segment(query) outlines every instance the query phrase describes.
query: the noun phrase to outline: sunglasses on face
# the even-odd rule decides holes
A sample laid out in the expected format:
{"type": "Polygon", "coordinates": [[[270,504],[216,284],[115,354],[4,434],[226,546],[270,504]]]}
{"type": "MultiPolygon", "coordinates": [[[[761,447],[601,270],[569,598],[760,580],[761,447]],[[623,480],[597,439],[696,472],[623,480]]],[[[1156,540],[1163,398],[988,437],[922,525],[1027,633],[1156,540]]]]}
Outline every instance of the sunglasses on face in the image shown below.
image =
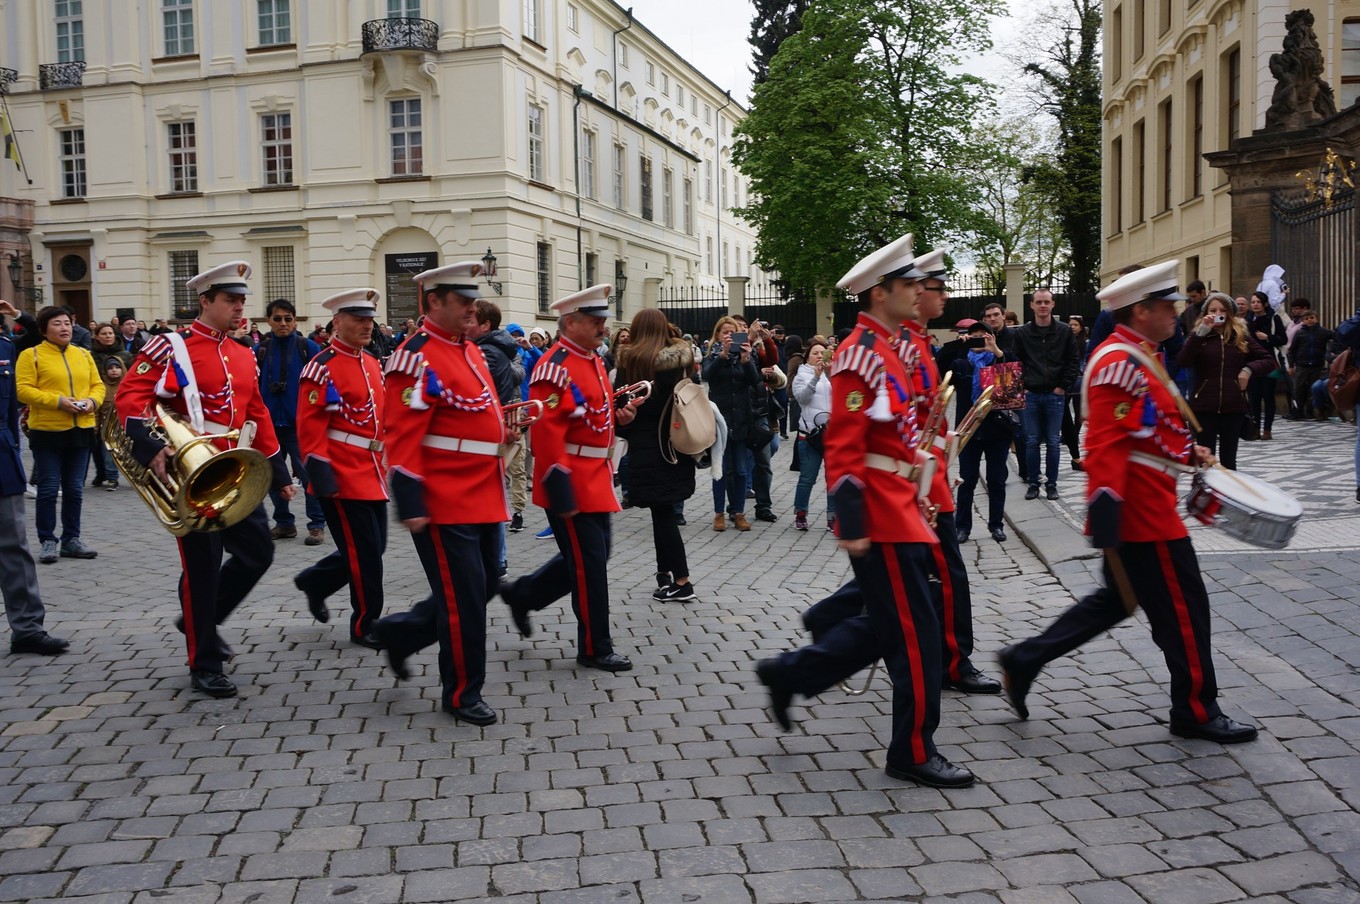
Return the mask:
{"type": "Polygon", "coordinates": [[[279,323],[289,323],[294,322],[295,317],[286,315],[275,315],[270,318],[272,322],[279,323]]]}

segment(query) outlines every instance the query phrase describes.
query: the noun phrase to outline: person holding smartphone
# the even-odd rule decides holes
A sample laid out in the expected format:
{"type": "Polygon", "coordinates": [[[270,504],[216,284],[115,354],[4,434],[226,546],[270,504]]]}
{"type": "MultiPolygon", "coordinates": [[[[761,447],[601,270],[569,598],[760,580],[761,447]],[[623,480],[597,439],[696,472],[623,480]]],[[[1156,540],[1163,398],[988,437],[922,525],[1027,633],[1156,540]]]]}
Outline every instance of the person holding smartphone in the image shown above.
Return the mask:
{"type": "Polygon", "coordinates": [[[727,516],[731,515],[733,526],[740,531],[749,531],[751,526],[744,513],[749,473],[747,465],[746,446],[755,429],[755,413],[751,403],[751,392],[762,380],[747,332],[740,330],[736,319],[729,316],[720,319],[715,326],[709,353],[702,366],[703,381],[708,384],[711,401],[716,404],[727,426],[728,433],[723,452],[723,479],[713,481],[714,511],[713,530],[721,532],[727,529],[727,516]]]}
{"type": "Polygon", "coordinates": [[[1233,298],[1221,292],[1214,292],[1208,296],[1198,323],[1188,337],[1177,360],[1179,366],[1192,369],[1195,375],[1189,403],[1202,426],[1194,441],[1215,453],[1225,467],[1236,470],[1238,446],[1246,420],[1247,406],[1246,390],[1253,376],[1265,376],[1274,368],[1275,362],[1270,352],[1248,333],[1245,323],[1238,316],[1233,298]]]}

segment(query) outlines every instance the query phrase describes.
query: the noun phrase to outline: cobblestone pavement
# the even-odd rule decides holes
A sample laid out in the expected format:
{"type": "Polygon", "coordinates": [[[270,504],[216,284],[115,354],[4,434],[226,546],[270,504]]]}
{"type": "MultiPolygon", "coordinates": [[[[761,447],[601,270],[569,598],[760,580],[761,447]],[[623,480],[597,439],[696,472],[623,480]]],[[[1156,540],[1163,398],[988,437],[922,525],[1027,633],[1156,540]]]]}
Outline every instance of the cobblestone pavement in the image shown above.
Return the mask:
{"type": "MultiPolygon", "coordinates": [[[[1064,904],[1360,901],[1360,642],[1356,609],[1360,508],[1353,500],[1353,427],[1280,423],[1275,442],[1243,445],[1243,462],[1271,454],[1275,478],[1305,498],[1310,519],[1289,551],[1246,550],[1215,534],[1196,531],[1215,609],[1216,657],[1226,711],[1261,723],[1262,739],[1233,749],[1173,738],[1166,730],[1165,668],[1143,625],[1131,621],[1049,669],[1035,685],[1030,722],[1018,723],[1000,698],[946,696],[939,741],[945,754],[979,774],[975,788],[948,793],[896,783],[882,773],[890,690],[881,675],[860,698],[835,691],[796,707],[793,733],[778,732],[751,669],[755,658],[803,642],[797,613],[846,579],[847,563],[825,531],[793,532],[787,449],[775,456],[779,523],[719,534],[710,530],[705,492],[690,501],[685,535],[700,601],[683,605],[651,601],[653,562],[646,512],[618,515],[611,584],[616,641],[638,666],[619,676],[581,670],[573,662],[574,627],[566,604],[544,611],[532,640],[517,637],[499,600],[491,605],[487,694],[503,721],[485,729],[456,725],[436,710],[434,655],[417,656],[415,681],[396,684],[376,653],[345,643],[342,626],[312,623],[290,577],[322,550],[281,541],[274,568],[225,629],[241,698],[216,702],[188,690],[182,639],[173,629],[176,551],[130,490],[86,492],[86,537],[101,557],[39,567],[52,631],[74,641],[66,657],[0,656],[0,901],[163,902],[505,902],[509,904],[701,904],[868,901],[1064,904]]],[[[980,665],[1002,644],[1036,632],[1090,583],[1090,554],[1072,529],[1080,475],[1064,472],[1062,503],[1011,501],[1012,539],[970,541],[980,665]]],[[[390,607],[406,606],[425,592],[410,540],[394,531],[386,561],[390,607]]],[[[511,574],[532,568],[553,550],[531,534],[545,522],[535,511],[524,534],[510,535],[511,574]]]]}

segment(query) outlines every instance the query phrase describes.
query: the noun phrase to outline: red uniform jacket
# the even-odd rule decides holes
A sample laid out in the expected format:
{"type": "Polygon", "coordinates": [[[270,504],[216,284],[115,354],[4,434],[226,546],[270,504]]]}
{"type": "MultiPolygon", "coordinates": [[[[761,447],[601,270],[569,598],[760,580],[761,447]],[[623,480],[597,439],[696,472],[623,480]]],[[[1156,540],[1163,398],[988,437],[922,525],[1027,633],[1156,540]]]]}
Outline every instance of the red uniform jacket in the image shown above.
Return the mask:
{"type": "Polygon", "coordinates": [[[297,436],[312,493],[357,500],[384,500],[388,498],[382,454],[384,395],[381,367],[376,357],[362,350],[354,349],[335,339],[330,346],[307,363],[300,374],[297,413],[297,436]]]}
{"type": "Polygon", "coordinates": [[[1176,474],[1141,463],[1137,459],[1189,464],[1194,439],[1178,409],[1173,393],[1128,354],[1114,350],[1097,359],[1102,350],[1119,344],[1137,346],[1154,359],[1159,355],[1156,345],[1122,324],[1092,354],[1084,391],[1088,418],[1085,465],[1088,481],[1088,501],[1100,488],[1107,488],[1123,501],[1119,536],[1123,542],[1143,542],[1184,538],[1188,534],[1177,512],[1176,474]]]}
{"type": "Polygon", "coordinates": [[[842,479],[851,478],[864,488],[864,519],[867,537],[875,543],[912,542],[934,544],[939,543],[917,505],[916,487],[906,476],[871,466],[871,459],[899,462],[903,470],[914,462],[917,424],[910,383],[897,348],[897,332],[862,311],[855,329],[838,348],[831,368],[831,418],[825,436],[825,460],[828,485],[834,488],[842,479]],[[891,420],[879,421],[869,416],[882,388],[886,391],[886,401],[892,413],[891,420]]]}
{"type": "MultiPolygon", "coordinates": [[[[196,320],[184,340],[200,397],[205,423],[238,430],[249,419],[257,427],[251,446],[269,458],[274,470],[275,489],[291,483],[268,411],[260,395],[254,353],[228,336],[196,320]]],[[[188,410],[172,364],[173,346],[164,335],[156,335],[141,349],[121,382],[115,400],[116,413],[133,443],[133,455],[145,466],[165,444],[149,435],[143,417],[156,402],[187,418],[188,410]]],[[[234,448],[235,443],[220,438],[213,443],[223,450],[234,448]]]]}
{"type": "MultiPolygon", "coordinates": [[[[917,402],[918,422],[923,429],[940,386],[940,375],[928,332],[925,326],[913,321],[907,321],[902,324],[904,341],[898,346],[904,358],[917,402]]],[[[949,421],[947,412],[930,450],[938,462],[929,492],[929,500],[943,513],[955,512],[955,504],[948,474],[947,440],[949,421]]]]}
{"type": "Polygon", "coordinates": [[[436,524],[494,523],[509,520],[502,459],[497,448],[506,438],[503,414],[491,376],[480,349],[470,341],[456,339],[428,319],[388,360],[385,373],[384,440],[398,520],[428,517],[436,524]]]}
{"type": "Polygon", "coordinates": [[[574,511],[593,513],[620,511],[613,487],[612,451],[615,440],[613,408],[613,392],[600,356],[563,338],[547,350],[532,371],[529,399],[544,402],[544,416],[530,428],[530,442],[534,458],[533,503],[555,513],[574,511]],[[549,478],[550,469],[569,477],[569,482],[549,478]]]}

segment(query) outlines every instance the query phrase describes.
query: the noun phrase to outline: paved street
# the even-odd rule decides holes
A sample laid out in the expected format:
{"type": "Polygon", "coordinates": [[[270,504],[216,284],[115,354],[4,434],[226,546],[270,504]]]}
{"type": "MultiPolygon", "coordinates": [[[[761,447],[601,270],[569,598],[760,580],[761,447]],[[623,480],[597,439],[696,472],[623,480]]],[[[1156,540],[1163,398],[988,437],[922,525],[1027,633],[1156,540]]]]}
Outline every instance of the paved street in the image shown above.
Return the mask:
{"type": "MultiPolygon", "coordinates": [[[[706,491],[690,500],[685,538],[700,600],[686,605],[654,603],[649,518],[639,510],[617,516],[611,577],[616,643],[638,666],[620,676],[581,670],[574,663],[574,624],[566,601],[542,613],[533,639],[518,638],[500,601],[491,603],[488,699],[503,721],[487,729],[459,726],[437,711],[434,654],[417,656],[415,680],[397,684],[378,655],[345,642],[340,599],[332,626],[314,624],[290,579],[323,551],[281,541],[274,568],[225,629],[241,698],[215,702],[189,690],[182,639],[173,629],[176,548],[130,490],[87,490],[85,536],[101,557],[39,567],[52,630],[74,642],[66,657],[0,656],[0,901],[76,901],[97,904],[500,902],[507,904],[783,904],[787,902],[910,901],[1023,904],[1213,904],[1238,901],[1320,904],[1360,901],[1360,629],[1355,590],[1360,579],[1360,507],[1354,500],[1352,426],[1278,423],[1273,442],[1243,444],[1242,469],[1276,481],[1305,500],[1307,519],[1291,549],[1273,554],[1196,527],[1216,615],[1215,656],[1226,712],[1262,725],[1259,741],[1234,748],[1172,738],[1166,728],[1165,666],[1138,618],[1041,675],[1031,699],[1031,721],[1018,723],[1001,698],[946,696],[939,740],[944,754],[978,773],[976,787],[948,793],[895,783],[882,773],[890,690],[881,674],[859,698],[835,691],[795,707],[795,731],[783,735],[770,720],[751,667],[757,658],[803,642],[798,612],[845,580],[849,566],[825,531],[793,532],[787,448],[775,457],[778,524],[712,533],[706,491]]],[[[1026,502],[1012,480],[1008,542],[970,541],[980,664],[992,671],[994,650],[1039,629],[1091,583],[1092,556],[1075,531],[1084,480],[1064,463],[1061,503],[1026,502]]],[[[390,607],[406,607],[426,591],[410,541],[397,529],[385,560],[390,607]]],[[[511,574],[529,570],[554,550],[531,534],[545,523],[535,509],[524,533],[510,536],[511,574]]]]}

